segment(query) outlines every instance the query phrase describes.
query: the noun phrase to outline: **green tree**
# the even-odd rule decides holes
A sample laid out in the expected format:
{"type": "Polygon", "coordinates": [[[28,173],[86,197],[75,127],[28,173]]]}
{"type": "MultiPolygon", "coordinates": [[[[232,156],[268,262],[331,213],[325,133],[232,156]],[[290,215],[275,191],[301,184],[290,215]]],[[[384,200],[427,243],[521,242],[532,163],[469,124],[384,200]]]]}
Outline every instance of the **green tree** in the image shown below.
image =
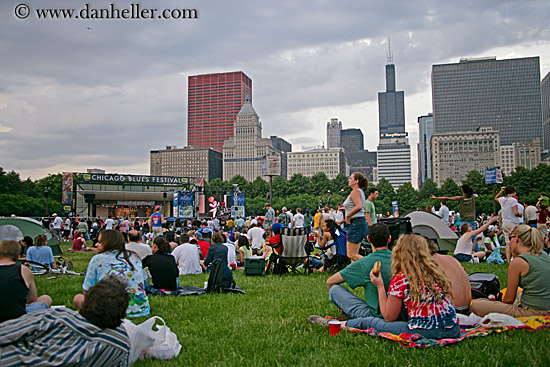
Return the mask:
{"type": "Polygon", "coordinates": [[[484,175],[483,175],[477,171],[473,170],[468,173],[466,179],[461,182],[464,184],[468,184],[473,190],[475,194],[481,195],[485,195],[489,194],[491,190],[489,185],[486,184],[484,175]]]}
{"type": "Polygon", "coordinates": [[[432,195],[439,196],[438,193],[438,189],[436,183],[431,179],[427,179],[422,186],[419,192],[419,198],[422,200],[429,199],[432,195]]]}
{"type": "Polygon", "coordinates": [[[310,180],[313,190],[312,194],[317,195],[326,195],[326,194],[331,187],[332,186],[330,181],[327,177],[325,173],[321,172],[320,172],[312,176],[310,180]]]}
{"type": "Polygon", "coordinates": [[[376,212],[379,213],[385,214],[389,211],[391,211],[392,205],[392,201],[397,199],[397,196],[393,187],[387,179],[382,178],[376,187],[379,193],[378,200],[375,200],[375,204],[376,212]]]}
{"type": "Polygon", "coordinates": [[[418,206],[419,202],[419,194],[414,188],[410,182],[406,182],[401,185],[397,191],[397,198],[399,206],[399,211],[401,216],[405,215],[410,212],[415,210],[418,206]]]}
{"type": "Polygon", "coordinates": [[[313,190],[311,184],[311,180],[301,174],[294,174],[289,181],[289,187],[288,194],[291,195],[305,193],[313,194],[313,190]]]}

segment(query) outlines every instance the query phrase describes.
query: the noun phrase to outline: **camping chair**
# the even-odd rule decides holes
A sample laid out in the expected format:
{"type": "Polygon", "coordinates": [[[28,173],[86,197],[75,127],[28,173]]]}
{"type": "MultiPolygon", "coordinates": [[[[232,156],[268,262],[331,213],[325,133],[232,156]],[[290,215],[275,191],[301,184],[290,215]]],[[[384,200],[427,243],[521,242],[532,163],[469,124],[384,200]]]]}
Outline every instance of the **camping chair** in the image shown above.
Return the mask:
{"type": "Polygon", "coordinates": [[[305,266],[305,261],[309,258],[313,245],[308,241],[309,229],[305,228],[292,229],[288,228],[283,228],[281,231],[281,240],[283,248],[283,251],[278,260],[280,265],[288,268],[292,273],[309,274],[309,270],[310,266],[305,266]]]}

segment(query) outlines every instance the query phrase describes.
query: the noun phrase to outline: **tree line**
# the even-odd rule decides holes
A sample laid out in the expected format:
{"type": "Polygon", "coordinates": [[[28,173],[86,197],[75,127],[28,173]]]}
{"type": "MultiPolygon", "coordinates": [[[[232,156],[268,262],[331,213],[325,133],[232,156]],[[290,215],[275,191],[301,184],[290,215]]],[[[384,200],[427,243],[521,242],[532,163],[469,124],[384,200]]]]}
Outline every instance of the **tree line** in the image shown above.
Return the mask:
{"type": "MultiPolygon", "coordinates": [[[[48,187],[48,213],[61,212],[61,174],[52,174],[34,181],[30,179],[22,180],[16,171],[6,172],[0,167],[0,216],[8,216],[14,214],[21,216],[44,216],[46,201],[45,192],[48,187]]],[[[282,207],[310,209],[313,214],[319,205],[324,206],[329,200],[329,205],[335,208],[338,202],[343,202],[350,193],[347,176],[341,174],[333,179],[328,179],[324,173],[319,173],[311,177],[295,174],[288,180],[279,176],[273,177],[272,202],[274,209],[280,211],[282,207]]],[[[503,177],[503,184],[485,184],[484,175],[472,170],[462,183],[469,184],[479,196],[475,203],[478,214],[493,212],[495,195],[503,185],[512,185],[516,187],[520,201],[529,200],[535,204],[541,192],[550,193],[550,166],[542,164],[530,170],[519,167],[511,175],[503,177]]],[[[428,205],[439,207],[439,201],[431,199],[431,195],[451,197],[461,195],[460,186],[449,177],[440,188],[429,178],[418,191],[409,183],[405,183],[395,191],[387,179],[382,178],[376,186],[379,192],[379,196],[375,203],[377,213],[385,214],[391,211],[393,201],[398,200],[400,214],[404,215],[417,209],[425,210],[428,205]]],[[[218,178],[205,185],[206,192],[232,192],[234,184],[238,184],[240,190],[246,194],[246,211],[248,215],[264,215],[263,205],[269,200],[269,183],[259,177],[250,182],[239,175],[226,182],[218,178]]],[[[448,202],[449,210],[457,210],[457,202],[448,202]]],[[[496,210],[501,209],[496,205],[496,210]]]]}

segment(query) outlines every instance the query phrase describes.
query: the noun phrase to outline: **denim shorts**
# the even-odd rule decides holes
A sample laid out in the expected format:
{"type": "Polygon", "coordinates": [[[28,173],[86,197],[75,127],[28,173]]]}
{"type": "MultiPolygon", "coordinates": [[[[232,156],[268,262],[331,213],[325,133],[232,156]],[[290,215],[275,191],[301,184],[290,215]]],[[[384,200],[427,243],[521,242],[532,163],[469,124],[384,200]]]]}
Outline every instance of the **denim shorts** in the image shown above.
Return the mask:
{"type": "Polygon", "coordinates": [[[468,261],[472,260],[472,256],[466,254],[460,253],[452,256],[460,262],[470,262],[468,261]]]}
{"type": "Polygon", "coordinates": [[[366,236],[368,231],[368,226],[365,217],[356,217],[350,219],[350,224],[346,224],[345,229],[347,233],[347,241],[353,243],[361,243],[366,236]]]}
{"type": "Polygon", "coordinates": [[[46,303],[38,302],[33,302],[35,303],[27,304],[26,307],[26,313],[30,313],[35,312],[42,310],[48,309],[49,307],[46,303]]]}

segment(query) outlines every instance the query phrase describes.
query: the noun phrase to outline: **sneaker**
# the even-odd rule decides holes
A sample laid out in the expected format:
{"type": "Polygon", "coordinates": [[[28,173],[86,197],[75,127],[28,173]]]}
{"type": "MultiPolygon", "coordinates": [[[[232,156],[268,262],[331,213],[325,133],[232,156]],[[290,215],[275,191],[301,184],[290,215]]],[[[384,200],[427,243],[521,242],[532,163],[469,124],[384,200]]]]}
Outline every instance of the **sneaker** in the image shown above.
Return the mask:
{"type": "Polygon", "coordinates": [[[309,323],[319,325],[324,327],[328,327],[328,320],[321,316],[315,315],[310,315],[307,319],[307,320],[309,323]]]}

